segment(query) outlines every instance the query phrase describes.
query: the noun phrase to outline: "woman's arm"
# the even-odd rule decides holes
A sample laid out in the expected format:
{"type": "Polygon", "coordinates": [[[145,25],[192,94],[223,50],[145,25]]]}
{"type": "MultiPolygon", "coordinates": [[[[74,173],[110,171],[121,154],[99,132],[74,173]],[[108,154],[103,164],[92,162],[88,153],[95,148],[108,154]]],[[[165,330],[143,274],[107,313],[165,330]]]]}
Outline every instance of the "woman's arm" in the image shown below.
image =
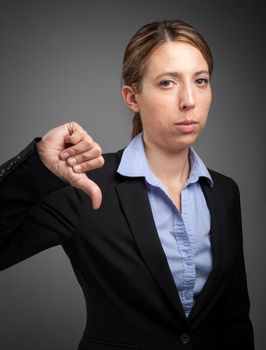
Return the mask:
{"type": "Polygon", "coordinates": [[[229,287],[226,294],[226,308],[224,308],[224,318],[221,323],[222,327],[222,345],[221,349],[228,349],[254,350],[254,339],[252,323],[249,316],[250,306],[247,283],[243,246],[242,222],[241,217],[240,195],[237,185],[235,185],[235,199],[234,212],[231,214],[235,229],[235,235],[234,239],[236,239],[238,248],[237,259],[230,281],[229,287]]]}
{"type": "MultiPolygon", "coordinates": [[[[74,154],[74,148],[78,157],[92,149],[85,144],[84,138],[91,138],[86,134],[74,141],[68,140],[62,132],[67,127],[61,126],[51,131],[41,140],[36,139],[24,150],[18,155],[0,167],[0,269],[6,268],[28,257],[52,246],[66,242],[74,232],[78,221],[80,202],[80,194],[78,190],[68,185],[69,181],[73,185],[82,189],[91,195],[99,194],[99,190],[96,184],[93,184],[83,172],[75,173],[72,167],[66,161],[59,158],[65,149],[70,153],[74,154]],[[75,145],[69,147],[71,143],[75,145]]],[[[80,163],[83,170],[99,167],[99,163],[83,162],[80,163]]],[[[94,204],[100,199],[94,198],[94,204]]]]}

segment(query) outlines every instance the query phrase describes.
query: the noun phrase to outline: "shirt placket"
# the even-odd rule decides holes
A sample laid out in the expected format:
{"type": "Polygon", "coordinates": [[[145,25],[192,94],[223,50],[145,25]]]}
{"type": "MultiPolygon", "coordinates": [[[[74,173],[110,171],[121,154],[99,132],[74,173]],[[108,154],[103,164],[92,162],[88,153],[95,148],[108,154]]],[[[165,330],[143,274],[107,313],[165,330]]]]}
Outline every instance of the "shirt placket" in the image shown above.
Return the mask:
{"type": "Polygon", "coordinates": [[[190,231],[189,217],[189,201],[188,190],[186,187],[182,192],[181,200],[182,208],[182,215],[177,209],[173,219],[173,226],[176,240],[180,254],[181,254],[183,267],[183,288],[179,292],[180,297],[187,317],[193,305],[194,288],[196,276],[196,271],[194,257],[195,238],[190,231]]]}

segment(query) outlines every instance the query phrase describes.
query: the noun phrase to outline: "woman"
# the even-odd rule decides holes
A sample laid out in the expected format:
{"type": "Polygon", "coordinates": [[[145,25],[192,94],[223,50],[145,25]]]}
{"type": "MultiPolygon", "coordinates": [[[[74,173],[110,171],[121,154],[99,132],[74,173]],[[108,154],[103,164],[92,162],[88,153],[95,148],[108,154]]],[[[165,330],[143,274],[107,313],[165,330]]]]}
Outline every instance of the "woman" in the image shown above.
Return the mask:
{"type": "Polygon", "coordinates": [[[134,112],[133,127],[133,139],[125,150],[102,156],[100,146],[75,122],[65,124],[50,131],[41,139],[37,139],[16,157],[2,166],[0,187],[1,195],[1,246],[0,265],[3,269],[51,246],[61,244],[69,257],[78,280],[83,290],[87,307],[87,324],[78,349],[207,349],[254,349],[252,326],[249,317],[249,305],[243,253],[239,193],[237,186],[230,178],[208,169],[191,146],[205,125],[211,101],[210,78],[213,66],[212,56],[207,43],[195,28],[179,20],[148,23],[134,35],[126,48],[123,65],[124,84],[121,93],[129,108],[134,112]],[[94,211],[87,195],[91,196],[94,211]]]}

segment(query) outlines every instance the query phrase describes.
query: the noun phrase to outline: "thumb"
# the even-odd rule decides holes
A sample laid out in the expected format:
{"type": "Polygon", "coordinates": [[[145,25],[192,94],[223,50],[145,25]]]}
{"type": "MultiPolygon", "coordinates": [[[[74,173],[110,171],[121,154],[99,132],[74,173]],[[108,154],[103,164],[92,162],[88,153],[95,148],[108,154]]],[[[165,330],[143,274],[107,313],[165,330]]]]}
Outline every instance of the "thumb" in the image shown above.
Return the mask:
{"type": "Polygon", "coordinates": [[[93,209],[99,209],[101,205],[102,199],[102,194],[100,189],[98,185],[91,180],[84,174],[79,174],[81,175],[78,180],[70,184],[75,187],[80,189],[87,194],[88,194],[91,199],[92,203],[93,209]]]}

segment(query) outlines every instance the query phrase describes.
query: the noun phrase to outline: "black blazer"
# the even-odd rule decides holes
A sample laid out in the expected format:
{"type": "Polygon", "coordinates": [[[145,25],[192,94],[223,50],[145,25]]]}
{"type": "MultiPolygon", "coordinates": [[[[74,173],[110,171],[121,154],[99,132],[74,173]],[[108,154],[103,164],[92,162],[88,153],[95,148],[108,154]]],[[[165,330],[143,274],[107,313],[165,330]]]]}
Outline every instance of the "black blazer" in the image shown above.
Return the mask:
{"type": "Polygon", "coordinates": [[[78,350],[124,350],[128,349],[151,350],[220,350],[254,350],[252,326],[249,317],[249,302],[243,253],[239,191],[234,181],[216,172],[209,170],[215,184],[212,188],[202,179],[201,184],[211,215],[211,230],[210,235],[213,258],[213,269],[187,320],[156,230],[143,178],[130,178],[119,175],[116,171],[123,151],[105,155],[105,167],[89,172],[89,177],[99,185],[103,194],[103,203],[99,210],[93,211],[89,197],[82,192],[69,186],[54,175],[40,162],[35,147],[35,141],[17,156],[0,167],[0,268],[4,269],[43,250],[61,243],[70,260],[85,297],[87,308],[87,322],[83,337],[78,350]]]}

